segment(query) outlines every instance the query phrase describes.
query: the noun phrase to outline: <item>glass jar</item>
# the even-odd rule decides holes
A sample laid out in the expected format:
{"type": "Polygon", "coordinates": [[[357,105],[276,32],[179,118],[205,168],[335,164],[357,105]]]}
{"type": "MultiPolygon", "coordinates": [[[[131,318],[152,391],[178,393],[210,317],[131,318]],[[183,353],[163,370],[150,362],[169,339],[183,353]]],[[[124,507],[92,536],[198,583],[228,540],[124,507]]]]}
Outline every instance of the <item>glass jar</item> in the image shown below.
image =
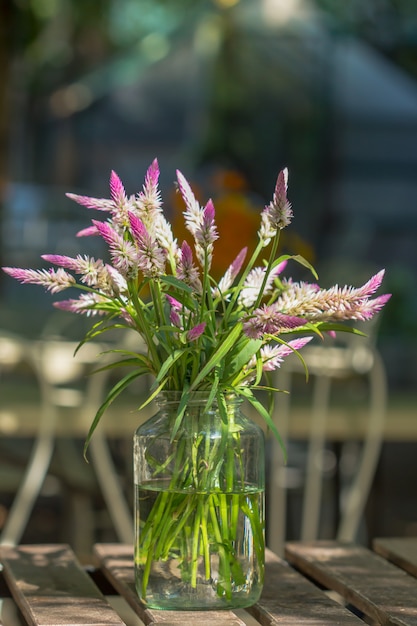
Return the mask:
{"type": "Polygon", "coordinates": [[[234,396],[226,397],[221,410],[215,402],[207,409],[208,392],[196,392],[191,397],[184,412],[180,412],[180,392],[162,392],[158,398],[158,412],[137,430],[134,437],[135,531],[135,576],[138,595],[146,605],[153,608],[193,610],[247,607],[259,600],[264,578],[264,489],[265,481],[264,436],[261,429],[242,414],[239,399],[234,396]]]}

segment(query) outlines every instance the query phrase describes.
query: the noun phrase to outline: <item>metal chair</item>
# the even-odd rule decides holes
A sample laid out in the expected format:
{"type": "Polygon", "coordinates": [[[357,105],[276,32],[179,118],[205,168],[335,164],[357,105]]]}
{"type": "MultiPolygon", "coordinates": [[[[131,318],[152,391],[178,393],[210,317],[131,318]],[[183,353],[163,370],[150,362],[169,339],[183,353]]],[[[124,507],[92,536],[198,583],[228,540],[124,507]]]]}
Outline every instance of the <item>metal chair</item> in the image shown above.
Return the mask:
{"type": "MultiPolygon", "coordinates": [[[[302,353],[308,367],[313,389],[311,404],[311,417],[307,448],[307,458],[304,473],[301,469],[299,476],[304,485],[304,491],[301,521],[301,540],[313,540],[318,538],[322,493],[322,461],[326,444],[326,428],[331,412],[331,386],[337,380],[343,381],[356,376],[366,379],[368,386],[368,416],[366,434],[362,443],[362,450],[354,477],[339,495],[340,519],[336,534],[338,540],[355,540],[375,473],[383,440],[387,400],[387,384],[384,363],[375,345],[375,333],[368,339],[347,335],[343,344],[331,346],[317,345],[304,347],[302,353]]],[[[272,442],[272,453],[270,475],[269,508],[268,514],[273,523],[268,539],[269,546],[278,554],[282,554],[286,533],[286,521],[288,482],[287,468],[283,466],[282,455],[277,442],[272,442]]],[[[274,420],[284,440],[288,442],[290,433],[291,394],[279,393],[274,414],[274,420]]],[[[276,376],[276,384],[281,389],[290,390],[295,376],[305,374],[298,357],[291,356],[276,376]]]]}
{"type": "MultiPolygon", "coordinates": [[[[82,413],[86,429],[103,398],[107,376],[107,372],[100,372],[92,376],[88,376],[97,360],[97,355],[103,348],[96,344],[85,344],[74,358],[74,353],[77,343],[61,339],[34,341],[24,341],[16,337],[2,336],[0,343],[0,360],[10,367],[13,354],[13,365],[24,359],[29,363],[36,377],[40,391],[39,424],[29,460],[0,536],[0,545],[16,545],[20,540],[29,520],[34,504],[40,493],[50,466],[56,442],[56,427],[60,408],[70,405],[77,406],[82,413]],[[71,386],[82,379],[87,382],[83,391],[71,386]]],[[[105,436],[101,431],[97,430],[90,446],[92,465],[118,538],[123,542],[131,542],[133,537],[132,515],[123,496],[105,436]]]]}

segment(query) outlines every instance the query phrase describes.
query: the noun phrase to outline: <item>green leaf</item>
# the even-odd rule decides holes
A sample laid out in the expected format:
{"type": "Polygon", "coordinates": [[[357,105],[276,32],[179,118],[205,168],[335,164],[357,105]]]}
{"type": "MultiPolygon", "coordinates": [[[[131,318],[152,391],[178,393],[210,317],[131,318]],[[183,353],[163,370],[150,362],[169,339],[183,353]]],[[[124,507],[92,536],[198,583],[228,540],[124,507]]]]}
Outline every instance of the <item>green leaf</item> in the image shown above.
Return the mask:
{"type": "Polygon", "coordinates": [[[153,401],[156,396],[160,393],[166,384],[167,383],[167,379],[165,379],[154,391],[145,401],[138,409],[138,413],[139,412],[144,408],[151,402],[153,401]]]}
{"type": "Polygon", "coordinates": [[[162,365],[157,376],[157,381],[160,382],[165,376],[174,363],[184,354],[189,351],[189,347],[184,349],[177,349],[171,354],[167,358],[162,365]]]}
{"type": "Polygon", "coordinates": [[[264,341],[260,340],[250,339],[244,346],[236,356],[231,360],[230,365],[230,370],[233,377],[241,372],[242,369],[258,351],[261,347],[264,341]]]}
{"type": "Polygon", "coordinates": [[[173,427],[171,435],[171,440],[172,442],[181,424],[182,419],[188,404],[189,399],[190,395],[188,385],[184,384],[184,386],[176,417],[173,427]]]}
{"type": "Polygon", "coordinates": [[[220,345],[204,366],[191,385],[190,390],[195,389],[198,385],[216,365],[218,365],[234,345],[242,330],[242,322],[235,325],[230,333],[220,345]]]}
{"type": "Polygon", "coordinates": [[[227,405],[226,400],[223,393],[219,391],[216,395],[217,397],[217,401],[218,407],[222,420],[224,424],[228,424],[228,420],[227,405]]]}
{"type": "Polygon", "coordinates": [[[254,386],[258,386],[262,378],[263,374],[263,362],[260,353],[258,353],[256,361],[256,377],[255,381],[254,386]]]}
{"type": "Polygon", "coordinates": [[[90,427],[84,446],[84,457],[86,458],[87,450],[92,436],[103,414],[110,405],[131,382],[141,374],[136,371],[129,373],[114,385],[107,395],[105,400],[98,410],[90,427]]]}
{"type": "Polygon", "coordinates": [[[367,334],[360,330],[351,326],[345,324],[341,324],[337,322],[319,322],[316,327],[321,331],[327,332],[330,331],[338,331],[345,332],[361,336],[366,338],[367,334]]]}
{"type": "Polygon", "coordinates": [[[151,367],[151,362],[146,355],[135,351],[130,351],[122,349],[112,349],[101,352],[101,354],[105,355],[110,354],[121,354],[136,360],[141,362],[144,367],[151,367]]]}
{"type": "Polygon", "coordinates": [[[150,373],[152,370],[149,369],[149,367],[144,367],[141,365],[136,364],[127,360],[123,360],[112,363],[107,364],[103,366],[92,371],[89,375],[94,375],[101,372],[107,371],[121,367],[135,367],[135,371],[138,375],[138,376],[150,373]]]}
{"type": "Polygon", "coordinates": [[[305,259],[302,255],[291,255],[285,254],[276,259],[272,265],[272,268],[276,266],[280,263],[285,260],[294,260],[311,271],[311,272],[316,279],[318,279],[318,275],[315,269],[310,262],[305,259]]]}
{"type": "Polygon", "coordinates": [[[267,426],[272,432],[278,442],[283,453],[285,464],[287,461],[287,455],[285,445],[270,415],[267,410],[259,400],[255,396],[251,390],[248,388],[239,387],[241,388],[236,389],[237,392],[248,400],[257,411],[264,420],[267,426]]]}
{"type": "Polygon", "coordinates": [[[186,293],[190,294],[190,295],[194,293],[192,288],[188,285],[182,281],[175,277],[170,275],[160,276],[160,281],[164,284],[166,284],[174,287],[186,293]]]}
{"type": "Polygon", "coordinates": [[[106,316],[98,322],[92,326],[78,345],[75,351],[75,355],[84,344],[96,338],[102,334],[114,328],[119,327],[119,325],[117,324],[108,325],[107,322],[114,318],[116,314],[112,313],[112,314],[106,316]]]}
{"type": "Polygon", "coordinates": [[[219,373],[220,367],[216,367],[216,370],[214,376],[214,380],[212,385],[210,389],[209,395],[207,400],[205,408],[205,412],[209,410],[217,394],[218,387],[219,385],[220,375],[219,373]]]}

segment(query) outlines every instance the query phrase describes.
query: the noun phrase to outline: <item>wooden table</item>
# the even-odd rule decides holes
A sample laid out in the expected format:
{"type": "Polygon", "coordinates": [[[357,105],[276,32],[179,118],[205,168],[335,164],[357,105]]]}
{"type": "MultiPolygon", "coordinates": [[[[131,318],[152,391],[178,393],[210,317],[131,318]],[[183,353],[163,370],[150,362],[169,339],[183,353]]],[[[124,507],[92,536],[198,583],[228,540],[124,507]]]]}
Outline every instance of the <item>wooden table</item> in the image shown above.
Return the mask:
{"type": "MultiPolygon", "coordinates": [[[[81,625],[120,626],[125,622],[108,601],[113,597],[123,597],[144,624],[157,624],[189,626],[242,626],[246,624],[268,626],[279,625],[304,626],[313,625],[344,626],[364,624],[387,624],[417,626],[417,539],[379,539],[374,542],[374,551],[355,545],[331,541],[286,544],[286,561],[282,561],[271,552],[267,551],[266,582],[262,600],[250,609],[237,611],[191,612],[147,610],[139,601],[134,590],[132,552],[131,546],[116,544],[99,544],[95,546],[95,567],[85,567],[80,565],[71,549],[65,545],[22,545],[16,548],[4,546],[0,548],[0,556],[3,568],[0,578],[0,596],[19,607],[23,624],[40,626],[81,625]]],[[[8,622],[0,619],[1,626],[10,626],[8,622]]]]}

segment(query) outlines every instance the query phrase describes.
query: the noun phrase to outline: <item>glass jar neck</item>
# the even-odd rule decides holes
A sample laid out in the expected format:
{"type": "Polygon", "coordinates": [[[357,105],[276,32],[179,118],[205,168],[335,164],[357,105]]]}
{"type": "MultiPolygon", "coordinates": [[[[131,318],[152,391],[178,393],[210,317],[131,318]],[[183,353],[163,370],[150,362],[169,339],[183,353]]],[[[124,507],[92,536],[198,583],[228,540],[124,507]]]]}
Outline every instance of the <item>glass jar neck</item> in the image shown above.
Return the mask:
{"type": "MultiPolygon", "coordinates": [[[[159,409],[170,409],[174,410],[178,408],[182,398],[182,391],[163,391],[158,394],[155,401],[159,409]]],[[[210,398],[210,391],[203,391],[192,391],[186,404],[188,408],[197,407],[201,409],[208,405],[210,398]]],[[[233,411],[239,408],[243,401],[241,397],[233,393],[224,394],[224,397],[227,409],[233,411]]],[[[219,409],[217,399],[215,398],[208,407],[208,411],[218,412],[219,409]]]]}

